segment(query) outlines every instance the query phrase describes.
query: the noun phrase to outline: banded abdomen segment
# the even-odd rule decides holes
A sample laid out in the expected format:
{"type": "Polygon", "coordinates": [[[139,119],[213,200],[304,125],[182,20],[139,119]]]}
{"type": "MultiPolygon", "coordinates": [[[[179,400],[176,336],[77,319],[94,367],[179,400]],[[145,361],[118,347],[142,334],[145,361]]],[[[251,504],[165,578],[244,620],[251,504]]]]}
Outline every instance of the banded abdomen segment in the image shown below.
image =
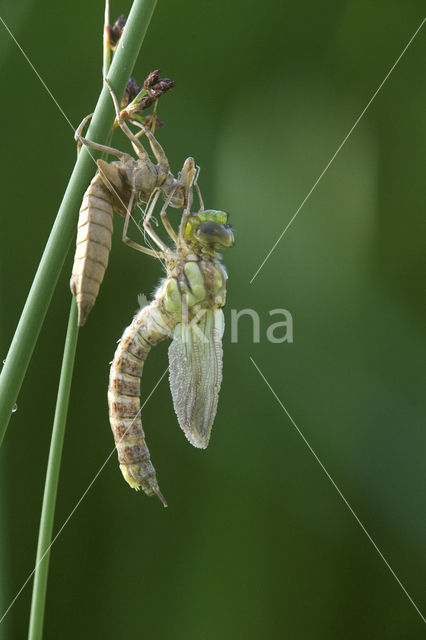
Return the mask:
{"type": "Polygon", "coordinates": [[[171,334],[176,323],[164,309],[160,300],[154,300],[150,305],[142,309],[135,317],[132,323],[125,331],[116,350],[111,367],[108,395],[110,424],[114,435],[121,470],[126,481],[135,489],[142,488],[146,495],[156,494],[166,507],[166,502],[160,491],[143,430],[140,412],[140,381],[144,363],[152,347],[171,334]]]}
{"type": "Polygon", "coordinates": [[[70,284],[71,290],[76,299],[78,307],[78,323],[81,327],[85,322],[89,313],[95,302],[108,262],[113,226],[113,202],[112,195],[106,187],[98,172],[94,177],[84,195],[79,214],[75,256],[70,284]]]}

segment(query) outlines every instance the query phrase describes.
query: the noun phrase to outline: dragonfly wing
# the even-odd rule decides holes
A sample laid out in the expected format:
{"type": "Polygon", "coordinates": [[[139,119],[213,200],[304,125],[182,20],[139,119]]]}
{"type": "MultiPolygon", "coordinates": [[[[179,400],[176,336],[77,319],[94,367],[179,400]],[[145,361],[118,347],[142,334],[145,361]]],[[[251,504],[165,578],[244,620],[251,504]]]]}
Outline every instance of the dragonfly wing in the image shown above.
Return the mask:
{"type": "Polygon", "coordinates": [[[224,327],[224,317],[221,309],[206,311],[198,321],[194,320],[190,324],[178,323],[175,328],[172,342],[169,348],[169,376],[174,408],[180,425],[190,443],[197,448],[206,448],[208,444],[211,430],[217,408],[218,398],[222,377],[222,338],[224,327]]]}

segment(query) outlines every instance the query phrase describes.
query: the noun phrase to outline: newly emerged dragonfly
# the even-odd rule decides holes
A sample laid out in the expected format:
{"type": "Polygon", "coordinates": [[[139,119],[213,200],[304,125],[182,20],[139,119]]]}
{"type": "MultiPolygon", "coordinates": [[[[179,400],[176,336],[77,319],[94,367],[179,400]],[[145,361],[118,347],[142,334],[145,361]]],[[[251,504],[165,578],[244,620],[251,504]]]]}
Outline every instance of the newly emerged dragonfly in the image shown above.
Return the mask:
{"type": "Polygon", "coordinates": [[[117,123],[129,139],[138,159],[117,149],[91,141],[81,135],[90,115],[85,118],[76,131],[75,138],[78,143],[115,156],[119,159],[110,163],[97,159],[98,171],[85,192],[79,214],[76,248],[70,284],[71,290],[76,299],[78,307],[78,325],[82,326],[94,304],[107,267],[113,230],[113,210],[123,217],[135,208],[137,204],[148,202],[155,190],[159,188],[172,207],[182,209],[186,207],[190,184],[196,175],[196,170],[193,158],[187,158],[177,178],[171,173],[167,157],[163,149],[150,130],[138,121],[129,120],[142,130],[136,134],[132,132],[125,121],[125,112],[120,112],[118,100],[107,82],[114,103],[117,123]],[[153,163],[138,137],[145,134],[158,164],[153,163]]]}
{"type": "Polygon", "coordinates": [[[121,470],[126,481],[135,489],[142,488],[146,495],[156,494],[166,507],[166,502],[160,491],[145,439],[140,413],[140,381],[144,363],[151,348],[167,337],[173,337],[169,350],[169,377],[174,407],[180,426],[191,444],[199,448],[207,448],[216,411],[222,376],[222,336],[224,328],[223,307],[225,303],[227,273],[220,261],[219,251],[234,244],[234,237],[228,222],[228,215],[222,211],[204,210],[202,202],[199,213],[191,213],[192,184],[187,205],[181,219],[178,235],[173,229],[167,217],[166,209],[172,196],[167,199],[161,211],[161,220],[174,245],[172,250],[160,239],[151,227],[150,219],[161,191],[157,191],[148,209],[144,222],[145,231],[158,247],[157,253],[140,245],[139,250],[164,260],[168,276],[161,282],[152,302],[140,310],[122,336],[112,361],[108,394],[110,421],[115,440],[121,470]]]}

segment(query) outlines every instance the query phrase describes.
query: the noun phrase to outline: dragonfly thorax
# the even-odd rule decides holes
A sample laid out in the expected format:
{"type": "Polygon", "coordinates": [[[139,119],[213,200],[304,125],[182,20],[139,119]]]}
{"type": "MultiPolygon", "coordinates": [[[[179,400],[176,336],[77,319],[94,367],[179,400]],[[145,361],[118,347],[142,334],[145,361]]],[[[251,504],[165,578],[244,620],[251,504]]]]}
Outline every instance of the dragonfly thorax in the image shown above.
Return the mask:
{"type": "Polygon", "coordinates": [[[198,257],[193,255],[191,260],[179,261],[170,272],[161,289],[165,308],[178,321],[182,321],[182,316],[187,316],[189,321],[202,309],[216,309],[225,305],[225,287],[227,275],[224,268],[219,261],[209,256],[204,255],[198,257]]]}

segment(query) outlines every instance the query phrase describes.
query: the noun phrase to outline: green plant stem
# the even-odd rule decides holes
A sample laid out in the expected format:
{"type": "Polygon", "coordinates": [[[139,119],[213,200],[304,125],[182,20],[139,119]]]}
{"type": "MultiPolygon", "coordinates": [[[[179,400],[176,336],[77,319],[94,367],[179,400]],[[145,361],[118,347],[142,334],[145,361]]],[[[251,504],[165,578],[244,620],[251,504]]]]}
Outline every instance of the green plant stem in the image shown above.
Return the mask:
{"type": "Polygon", "coordinates": [[[57,492],[69,400],[78,335],[77,314],[77,305],[73,297],[71,306],[63,356],[49,455],[44,492],[39,532],[31,608],[28,640],[40,640],[42,636],[51,542],[57,492]]]}
{"type": "Polygon", "coordinates": [[[103,77],[105,78],[109,72],[111,61],[111,57],[110,40],[108,31],[110,24],[109,4],[109,0],[105,0],[105,5],[104,27],[103,38],[103,77]]]}
{"type": "MultiPolygon", "coordinates": [[[[93,157],[99,155],[83,147],[75,165],[42,257],[0,376],[0,445],[3,439],[7,426],[46,314],[61,270],[75,231],[76,217],[83,194],[94,172],[93,157]]],[[[137,57],[156,4],[156,0],[135,0],[108,75],[109,80],[119,98],[121,97],[137,57]]],[[[114,120],[114,110],[106,84],[102,89],[87,135],[92,140],[103,143],[107,137],[114,120]]]]}

